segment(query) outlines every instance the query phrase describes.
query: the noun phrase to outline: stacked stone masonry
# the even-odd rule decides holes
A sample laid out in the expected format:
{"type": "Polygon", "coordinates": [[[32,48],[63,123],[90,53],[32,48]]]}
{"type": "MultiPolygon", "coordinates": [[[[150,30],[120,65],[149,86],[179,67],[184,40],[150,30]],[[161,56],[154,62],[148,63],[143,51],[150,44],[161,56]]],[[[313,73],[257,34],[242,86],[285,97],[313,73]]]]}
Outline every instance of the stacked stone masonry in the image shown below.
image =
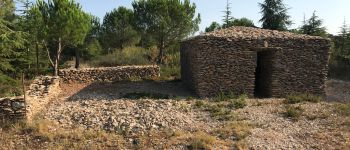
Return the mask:
{"type": "Polygon", "coordinates": [[[31,121],[35,115],[39,112],[43,110],[51,100],[53,98],[59,93],[59,81],[58,77],[40,76],[35,79],[26,92],[27,98],[25,101],[24,96],[16,97],[4,98],[0,98],[0,121],[11,120],[11,121],[22,120],[22,119],[31,121]]]}
{"type": "Polygon", "coordinates": [[[276,97],[283,97],[291,93],[309,93],[319,95],[325,95],[325,83],[327,74],[330,45],[330,40],[325,38],[291,33],[245,27],[232,27],[230,28],[211,32],[183,41],[181,45],[181,73],[183,82],[200,97],[212,97],[221,92],[233,92],[237,94],[245,93],[251,96],[276,97]]]}
{"type": "Polygon", "coordinates": [[[159,66],[154,65],[152,66],[128,66],[114,67],[96,68],[74,69],[72,69],[60,70],[59,75],[62,79],[63,81],[68,82],[66,81],[87,82],[103,81],[108,82],[119,81],[126,80],[134,78],[139,78],[143,79],[157,77],[159,76],[160,69],[159,66]]]}

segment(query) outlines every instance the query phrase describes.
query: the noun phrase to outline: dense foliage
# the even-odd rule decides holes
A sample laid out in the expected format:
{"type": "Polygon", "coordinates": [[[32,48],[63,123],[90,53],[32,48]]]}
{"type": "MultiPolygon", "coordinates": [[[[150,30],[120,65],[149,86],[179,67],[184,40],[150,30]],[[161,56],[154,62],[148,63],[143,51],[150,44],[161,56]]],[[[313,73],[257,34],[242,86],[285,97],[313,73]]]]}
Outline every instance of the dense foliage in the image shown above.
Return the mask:
{"type": "Polygon", "coordinates": [[[293,23],[290,21],[290,17],[288,14],[288,9],[283,2],[283,0],[264,0],[264,2],[263,3],[259,3],[259,5],[261,8],[262,17],[260,20],[261,23],[262,21],[262,28],[266,29],[277,30],[287,30],[287,27],[293,23]]]}

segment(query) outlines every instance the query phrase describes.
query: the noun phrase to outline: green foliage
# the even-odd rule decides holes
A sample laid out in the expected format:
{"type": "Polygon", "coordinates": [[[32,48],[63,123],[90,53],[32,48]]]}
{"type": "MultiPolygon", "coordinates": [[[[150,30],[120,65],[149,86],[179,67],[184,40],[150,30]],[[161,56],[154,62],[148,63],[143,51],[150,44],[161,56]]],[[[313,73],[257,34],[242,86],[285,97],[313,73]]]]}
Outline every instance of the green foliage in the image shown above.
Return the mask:
{"type": "Polygon", "coordinates": [[[300,118],[304,111],[300,106],[294,107],[296,106],[287,106],[286,109],[285,113],[284,111],[284,116],[288,118],[292,118],[290,119],[296,120],[300,118]]]}
{"type": "Polygon", "coordinates": [[[253,22],[253,21],[247,18],[243,18],[245,17],[238,19],[233,19],[235,20],[231,23],[232,25],[233,26],[239,26],[252,27],[256,27],[253,22]]]}
{"type": "Polygon", "coordinates": [[[259,5],[261,9],[262,17],[260,20],[261,23],[262,21],[262,26],[264,29],[279,30],[287,30],[287,27],[293,23],[290,21],[290,17],[288,14],[288,8],[283,4],[283,0],[264,0],[264,2],[263,3],[259,3],[259,5]]]}
{"type": "Polygon", "coordinates": [[[50,54],[50,61],[52,66],[54,70],[54,75],[58,76],[58,67],[60,60],[62,51],[68,47],[76,47],[84,43],[87,34],[90,28],[91,22],[91,16],[83,12],[81,6],[73,0],[48,0],[47,2],[42,0],[38,0],[36,4],[31,9],[35,10],[37,17],[38,15],[38,20],[42,20],[42,22],[38,22],[36,25],[41,31],[41,35],[39,41],[43,41],[44,46],[50,54]]]}
{"type": "Polygon", "coordinates": [[[134,28],[133,24],[134,20],[133,21],[134,16],[133,11],[124,7],[120,7],[117,9],[115,9],[109,13],[108,12],[104,18],[101,30],[102,32],[102,40],[105,48],[111,48],[113,49],[118,48],[122,49],[125,47],[129,46],[133,46],[137,43],[138,43],[140,39],[138,33],[134,28]]]}
{"type": "Polygon", "coordinates": [[[214,31],[220,29],[221,29],[221,25],[220,24],[216,22],[212,22],[212,24],[204,30],[206,31],[204,32],[209,32],[214,31]]]}
{"type": "Polygon", "coordinates": [[[191,4],[189,0],[183,0],[185,1],[177,0],[139,0],[132,3],[134,9],[135,23],[138,30],[142,33],[146,33],[156,41],[159,50],[158,59],[157,63],[163,64],[164,62],[165,50],[170,46],[177,43],[191,34],[195,33],[199,29],[198,25],[200,22],[200,15],[196,16],[196,8],[195,4],[191,4]]]}
{"type": "Polygon", "coordinates": [[[339,104],[338,107],[337,105],[335,110],[337,110],[335,111],[342,115],[348,117],[350,117],[350,103],[347,103],[343,104],[339,104]]]}
{"type": "Polygon", "coordinates": [[[93,60],[99,57],[102,53],[102,47],[97,39],[92,39],[92,40],[84,44],[82,50],[82,57],[86,60],[93,60]]]}
{"type": "Polygon", "coordinates": [[[228,1],[230,0],[227,0],[226,7],[225,6],[225,11],[223,11],[225,15],[223,17],[223,21],[222,19],[223,23],[222,28],[227,28],[232,26],[231,24],[232,20],[234,20],[233,16],[232,18],[232,13],[230,9],[231,9],[230,5],[232,4],[228,1]]]}
{"type": "Polygon", "coordinates": [[[230,100],[230,103],[228,105],[229,108],[236,109],[240,109],[246,107],[247,105],[246,98],[247,100],[248,96],[244,94],[240,95],[237,99],[234,99],[230,100]]]}
{"type": "Polygon", "coordinates": [[[20,85],[18,81],[11,78],[7,76],[0,73],[0,98],[2,97],[13,96],[17,96],[21,94],[21,89],[19,87],[20,85]]]}
{"type": "Polygon", "coordinates": [[[14,15],[15,9],[15,5],[14,0],[1,0],[0,3],[0,19],[11,20],[14,18],[15,14],[14,15]]]}
{"type": "Polygon", "coordinates": [[[117,50],[113,53],[105,55],[100,56],[95,59],[96,60],[91,61],[91,65],[97,67],[109,67],[127,65],[148,65],[152,63],[148,60],[147,56],[149,53],[149,51],[143,48],[137,47],[126,47],[123,51],[119,50],[117,50]]]}
{"type": "Polygon", "coordinates": [[[135,92],[133,93],[128,93],[123,96],[123,98],[132,99],[168,99],[171,97],[168,95],[157,93],[151,93],[139,92],[135,92]]]}
{"type": "Polygon", "coordinates": [[[285,102],[285,103],[290,104],[295,104],[305,102],[309,102],[316,103],[320,102],[324,100],[322,96],[312,95],[314,94],[303,93],[305,94],[291,94],[286,97],[285,102]]]}
{"type": "Polygon", "coordinates": [[[323,21],[321,19],[317,19],[319,18],[316,14],[316,12],[314,12],[310,19],[305,22],[304,23],[302,27],[301,26],[300,31],[303,35],[304,34],[315,36],[321,36],[325,37],[327,35],[326,28],[324,27],[322,27],[323,21]]]}

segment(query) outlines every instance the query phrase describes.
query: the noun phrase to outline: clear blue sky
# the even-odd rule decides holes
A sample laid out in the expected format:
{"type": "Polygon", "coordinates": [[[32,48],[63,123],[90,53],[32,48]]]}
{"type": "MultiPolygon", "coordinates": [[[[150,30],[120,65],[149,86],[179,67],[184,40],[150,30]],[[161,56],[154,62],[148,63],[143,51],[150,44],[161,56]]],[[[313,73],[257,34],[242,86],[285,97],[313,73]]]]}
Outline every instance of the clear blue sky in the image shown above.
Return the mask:
{"type": "MultiPolygon", "coordinates": [[[[350,0],[284,0],[285,4],[290,8],[289,13],[294,24],[289,28],[295,28],[299,27],[304,17],[304,13],[307,19],[312,15],[313,11],[316,11],[317,15],[324,21],[324,25],[329,33],[337,34],[341,25],[343,24],[345,18],[350,25],[350,0]]],[[[216,21],[221,23],[221,21],[226,3],[226,0],[190,0],[195,3],[197,7],[197,12],[201,14],[202,21],[200,25],[200,31],[204,30],[206,26],[209,26],[212,21],[216,21]]],[[[119,6],[123,6],[131,8],[131,4],[133,0],[75,0],[80,3],[85,11],[89,12],[94,15],[100,17],[102,21],[104,14],[110,11],[115,8],[119,6]]],[[[230,0],[232,4],[231,4],[233,16],[234,18],[246,17],[254,21],[256,25],[260,26],[259,20],[261,16],[260,12],[260,8],[258,7],[258,3],[264,0],[230,0]]]]}

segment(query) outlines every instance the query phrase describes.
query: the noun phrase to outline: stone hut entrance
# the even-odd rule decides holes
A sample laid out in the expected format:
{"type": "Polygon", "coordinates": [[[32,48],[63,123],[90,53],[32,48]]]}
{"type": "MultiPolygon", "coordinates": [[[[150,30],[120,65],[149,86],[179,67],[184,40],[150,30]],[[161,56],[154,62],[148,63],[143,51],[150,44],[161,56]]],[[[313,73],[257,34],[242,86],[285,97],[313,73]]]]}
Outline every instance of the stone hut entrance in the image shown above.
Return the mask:
{"type": "Polygon", "coordinates": [[[274,62],[276,49],[270,48],[261,48],[256,50],[256,61],[255,80],[254,97],[264,98],[268,98],[272,96],[272,77],[274,68],[273,64],[274,62]]]}
{"type": "Polygon", "coordinates": [[[181,77],[183,82],[196,94],[200,97],[212,97],[216,96],[221,92],[232,92],[239,95],[245,93],[252,97],[283,97],[291,93],[309,93],[319,95],[325,95],[325,84],[327,73],[327,66],[330,47],[330,40],[325,38],[277,31],[246,27],[232,27],[226,29],[218,30],[200,35],[184,41],[181,44],[181,77]]]}

